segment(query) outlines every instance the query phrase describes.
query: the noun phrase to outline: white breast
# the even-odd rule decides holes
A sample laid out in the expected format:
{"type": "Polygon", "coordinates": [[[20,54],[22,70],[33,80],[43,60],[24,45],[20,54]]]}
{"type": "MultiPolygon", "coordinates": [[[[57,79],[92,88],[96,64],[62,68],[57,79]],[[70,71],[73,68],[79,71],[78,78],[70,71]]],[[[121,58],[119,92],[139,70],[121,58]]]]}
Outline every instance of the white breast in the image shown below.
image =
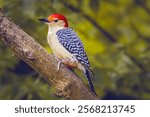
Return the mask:
{"type": "Polygon", "coordinates": [[[54,27],[56,28],[50,27],[48,33],[47,39],[48,43],[52,50],[55,56],[59,58],[60,59],[71,59],[73,55],[70,53],[68,52],[70,51],[68,51],[60,44],[56,34],[56,32],[61,29],[63,28],[59,27],[54,27]]]}

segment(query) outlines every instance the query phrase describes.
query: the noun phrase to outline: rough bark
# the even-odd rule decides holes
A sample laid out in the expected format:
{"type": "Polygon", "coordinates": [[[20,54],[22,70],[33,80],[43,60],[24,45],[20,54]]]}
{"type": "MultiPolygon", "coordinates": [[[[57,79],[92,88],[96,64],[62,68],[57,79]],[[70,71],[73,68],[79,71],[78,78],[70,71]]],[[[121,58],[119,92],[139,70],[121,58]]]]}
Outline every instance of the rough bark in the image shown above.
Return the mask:
{"type": "Polygon", "coordinates": [[[58,72],[57,69],[57,62],[52,55],[45,51],[45,50],[34,38],[30,36],[26,33],[19,27],[15,24],[14,24],[12,20],[3,15],[3,14],[0,10],[0,36],[3,42],[5,43],[12,49],[16,56],[17,56],[28,64],[43,76],[44,79],[56,89],[55,94],[59,96],[63,97],[66,99],[99,99],[97,96],[93,95],[87,87],[86,87],[81,79],[71,71],[64,65],[62,65],[60,70],[58,72]]]}

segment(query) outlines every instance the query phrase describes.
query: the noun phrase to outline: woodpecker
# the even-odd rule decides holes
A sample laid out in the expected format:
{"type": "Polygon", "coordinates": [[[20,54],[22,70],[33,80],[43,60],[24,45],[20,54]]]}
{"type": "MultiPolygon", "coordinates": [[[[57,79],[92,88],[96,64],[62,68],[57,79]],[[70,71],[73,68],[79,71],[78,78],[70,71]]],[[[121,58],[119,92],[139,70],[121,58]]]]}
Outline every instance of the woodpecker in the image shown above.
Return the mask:
{"type": "Polygon", "coordinates": [[[66,17],[60,14],[52,14],[47,18],[43,18],[39,19],[40,21],[45,22],[48,26],[48,32],[47,39],[48,43],[52,50],[55,57],[58,62],[57,70],[61,69],[60,68],[60,64],[62,63],[66,64],[69,68],[76,68],[83,72],[86,76],[88,80],[89,86],[92,92],[96,95],[93,84],[92,83],[91,77],[95,75],[94,74],[92,70],[90,69],[90,65],[85,51],[82,43],[80,39],[73,29],[68,26],[68,23],[66,17]]]}

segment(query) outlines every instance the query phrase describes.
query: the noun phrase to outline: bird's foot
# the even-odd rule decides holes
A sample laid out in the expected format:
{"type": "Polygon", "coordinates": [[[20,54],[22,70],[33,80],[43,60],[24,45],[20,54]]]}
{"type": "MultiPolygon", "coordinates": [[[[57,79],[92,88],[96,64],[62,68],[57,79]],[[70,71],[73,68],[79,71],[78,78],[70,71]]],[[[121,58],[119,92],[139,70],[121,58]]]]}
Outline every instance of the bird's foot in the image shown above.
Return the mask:
{"type": "Polygon", "coordinates": [[[61,64],[62,63],[64,63],[68,61],[69,60],[58,60],[57,71],[59,71],[61,64]]]}
{"type": "Polygon", "coordinates": [[[54,55],[54,58],[58,61],[60,61],[59,58],[54,55]]]}
{"type": "Polygon", "coordinates": [[[63,62],[61,61],[59,61],[57,67],[57,71],[59,71],[61,63],[63,62]]]}
{"type": "Polygon", "coordinates": [[[68,59],[60,59],[55,56],[54,56],[57,61],[58,61],[57,70],[58,71],[59,71],[61,64],[62,63],[66,64],[68,67],[75,68],[77,66],[78,62],[77,60],[73,58],[72,59],[66,58],[68,59]]]}

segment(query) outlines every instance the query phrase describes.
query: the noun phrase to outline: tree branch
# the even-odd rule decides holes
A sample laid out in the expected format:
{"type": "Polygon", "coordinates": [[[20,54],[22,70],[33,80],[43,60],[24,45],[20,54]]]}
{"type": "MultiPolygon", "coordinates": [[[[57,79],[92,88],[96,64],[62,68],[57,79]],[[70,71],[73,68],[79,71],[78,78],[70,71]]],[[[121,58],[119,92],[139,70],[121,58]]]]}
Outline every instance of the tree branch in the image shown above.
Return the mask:
{"type": "Polygon", "coordinates": [[[2,14],[0,9],[0,36],[2,39],[2,41],[6,43],[14,52],[16,56],[23,60],[38,72],[44,76],[42,77],[56,89],[56,95],[63,97],[66,99],[98,99],[98,97],[97,97],[90,92],[88,88],[84,85],[83,81],[78,77],[64,65],[62,65],[60,70],[57,73],[57,62],[51,54],[47,53],[43,47],[37,42],[35,41],[33,37],[30,36],[21,29],[10,20],[12,19],[9,19],[2,14]]]}

